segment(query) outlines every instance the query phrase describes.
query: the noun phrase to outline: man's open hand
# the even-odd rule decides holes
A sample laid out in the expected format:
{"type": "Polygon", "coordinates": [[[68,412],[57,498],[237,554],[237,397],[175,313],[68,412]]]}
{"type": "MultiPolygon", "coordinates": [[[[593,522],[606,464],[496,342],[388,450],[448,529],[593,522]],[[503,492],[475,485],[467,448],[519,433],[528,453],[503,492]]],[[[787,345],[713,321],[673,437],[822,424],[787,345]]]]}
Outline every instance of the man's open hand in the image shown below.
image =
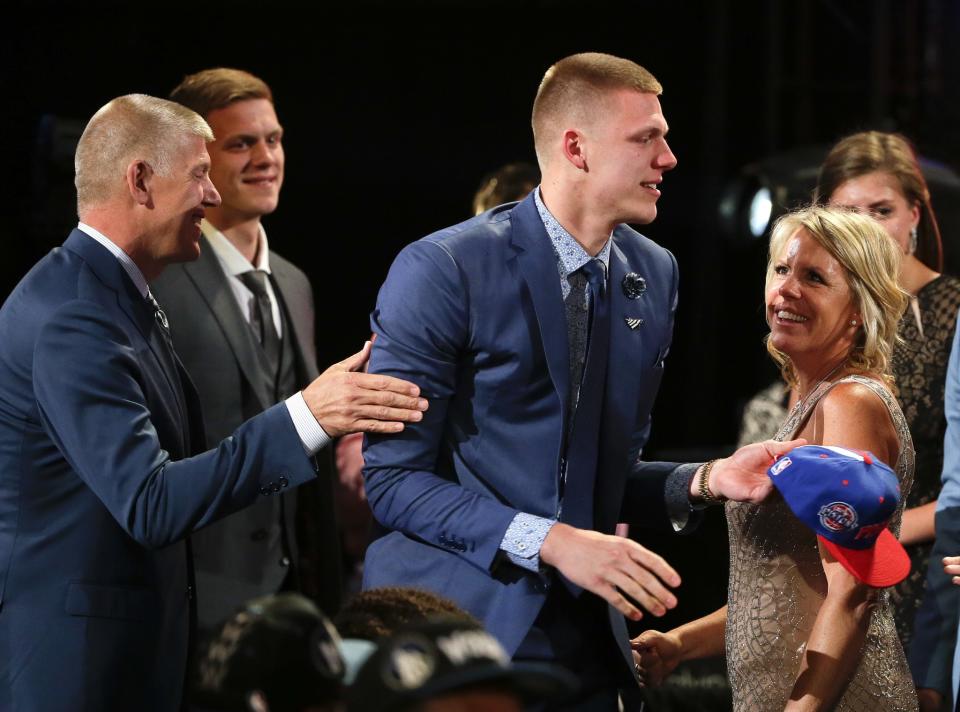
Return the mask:
{"type": "Polygon", "coordinates": [[[628,618],[639,620],[643,614],[623,594],[627,594],[653,615],[661,616],[677,605],[677,599],[665,586],[675,587],[680,584],[680,576],[663,558],[629,539],[576,528],[558,522],[551,529],[541,546],[540,557],[542,562],[554,567],[573,583],[605,599],[628,618]]]}
{"type": "MultiPolygon", "coordinates": [[[[755,503],[761,502],[772,492],[773,484],[766,472],[775,459],[797,446],[806,445],[806,440],[798,439],[793,441],[781,442],[770,440],[741,447],[729,457],[717,460],[709,473],[709,489],[716,496],[732,500],[755,503]]],[[[698,488],[700,476],[699,471],[691,483],[691,496],[695,499],[699,498],[698,488]]]]}
{"type": "Polygon", "coordinates": [[[419,422],[428,406],[427,400],[419,397],[419,388],[415,384],[389,376],[362,373],[370,354],[371,343],[367,341],[361,351],[327,369],[303,391],[304,401],[326,433],[332,438],[355,432],[397,433],[403,430],[405,422],[419,422]]]}

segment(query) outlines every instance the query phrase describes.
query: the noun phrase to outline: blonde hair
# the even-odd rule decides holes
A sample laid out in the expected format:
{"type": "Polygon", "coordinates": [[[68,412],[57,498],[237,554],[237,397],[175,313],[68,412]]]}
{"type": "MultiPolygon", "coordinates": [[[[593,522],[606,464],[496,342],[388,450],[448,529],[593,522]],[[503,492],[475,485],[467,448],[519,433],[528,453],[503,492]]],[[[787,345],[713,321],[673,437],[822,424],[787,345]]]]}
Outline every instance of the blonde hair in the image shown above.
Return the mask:
{"type": "Polygon", "coordinates": [[[239,101],[255,99],[265,99],[273,103],[271,88],[263,80],[248,72],[237,69],[220,67],[201,71],[187,76],[171,92],[170,99],[186,106],[206,118],[212,111],[223,108],[239,101]]]}
{"type": "Polygon", "coordinates": [[[941,236],[931,202],[929,189],[922,173],[913,147],[907,138],[900,134],[868,131],[851,135],[841,140],[830,150],[820,169],[814,195],[815,202],[825,204],[842,184],[852,179],[875,172],[886,173],[896,180],[905,199],[910,203],[920,206],[920,220],[917,231],[918,239],[916,257],[928,267],[939,273],[943,268],[943,253],[941,236]]]}
{"type": "Polygon", "coordinates": [[[563,121],[583,121],[598,114],[610,91],[620,89],[629,89],[644,93],[662,94],[662,86],[648,70],[629,60],[602,53],[580,53],[562,59],[549,68],[542,79],[533,105],[532,122],[536,154],[542,170],[549,155],[548,147],[552,144],[558,131],[564,130],[563,121]]]}
{"type": "MultiPolygon", "coordinates": [[[[907,294],[897,285],[901,255],[894,241],[882,226],[870,217],[842,208],[811,206],[782,216],[777,220],[771,233],[766,279],[767,290],[774,277],[776,264],[788,240],[801,229],[808,234],[845,268],[846,281],[852,292],[862,320],[858,338],[848,357],[849,367],[878,376],[889,386],[894,386],[891,361],[893,349],[897,336],[897,326],[908,302],[907,294]]],[[[792,386],[797,385],[797,375],[789,356],[774,347],[768,337],[766,341],[767,350],[780,367],[785,380],[792,386]]]]}
{"type": "Polygon", "coordinates": [[[168,175],[175,157],[183,147],[188,136],[198,136],[209,142],[213,140],[213,133],[206,121],[197,114],[178,103],[141,94],[131,94],[114,99],[97,111],[88,123],[79,141],[75,156],[75,179],[78,212],[81,216],[87,209],[112,197],[122,182],[124,173],[131,161],[139,159],[147,162],[158,175],[168,175]]]}

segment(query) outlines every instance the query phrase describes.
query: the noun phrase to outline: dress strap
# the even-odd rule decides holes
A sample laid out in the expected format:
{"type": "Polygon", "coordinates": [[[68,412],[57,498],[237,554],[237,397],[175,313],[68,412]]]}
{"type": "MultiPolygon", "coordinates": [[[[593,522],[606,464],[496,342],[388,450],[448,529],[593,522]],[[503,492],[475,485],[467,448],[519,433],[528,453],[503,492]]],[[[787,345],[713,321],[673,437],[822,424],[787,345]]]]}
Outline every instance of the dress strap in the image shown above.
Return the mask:
{"type": "Polygon", "coordinates": [[[784,435],[783,440],[795,437],[797,432],[803,427],[815,407],[833,388],[842,383],[854,382],[866,387],[876,394],[884,404],[897,432],[899,448],[898,463],[905,462],[908,457],[912,464],[914,457],[913,445],[907,422],[894,396],[883,384],[874,379],[855,374],[846,376],[835,381],[821,384],[807,400],[803,407],[790,415],[781,430],[784,435]]]}

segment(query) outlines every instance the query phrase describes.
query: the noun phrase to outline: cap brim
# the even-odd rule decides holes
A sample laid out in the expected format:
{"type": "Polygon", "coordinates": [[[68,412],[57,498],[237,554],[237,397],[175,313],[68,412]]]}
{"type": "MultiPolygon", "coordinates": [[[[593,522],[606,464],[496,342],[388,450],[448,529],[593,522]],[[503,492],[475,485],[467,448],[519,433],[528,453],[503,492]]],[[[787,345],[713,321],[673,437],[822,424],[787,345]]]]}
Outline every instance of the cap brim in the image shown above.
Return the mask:
{"type": "Polygon", "coordinates": [[[540,663],[510,663],[508,668],[496,666],[460,671],[452,671],[425,685],[414,693],[411,697],[421,699],[435,695],[477,685],[489,683],[499,683],[514,691],[528,702],[539,701],[552,702],[566,699],[577,690],[577,683],[574,677],[564,669],[554,664],[540,663]]]}
{"type": "Polygon", "coordinates": [[[347,638],[340,641],[339,650],[344,663],[344,671],[343,684],[348,685],[353,684],[359,670],[366,661],[376,651],[376,644],[365,639],[347,638]]]}
{"type": "Polygon", "coordinates": [[[906,578],[910,571],[910,559],[903,547],[889,530],[883,529],[872,548],[858,550],[839,546],[818,535],[818,538],[843,567],[859,580],[872,587],[881,588],[892,586],[906,578]]]}

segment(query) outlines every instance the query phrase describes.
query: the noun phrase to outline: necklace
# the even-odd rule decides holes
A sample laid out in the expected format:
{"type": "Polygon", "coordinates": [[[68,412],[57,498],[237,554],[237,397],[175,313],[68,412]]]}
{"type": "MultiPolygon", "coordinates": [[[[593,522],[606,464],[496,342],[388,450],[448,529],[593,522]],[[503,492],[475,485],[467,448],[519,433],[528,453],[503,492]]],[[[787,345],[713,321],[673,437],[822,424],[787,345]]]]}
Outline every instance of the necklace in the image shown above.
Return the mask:
{"type": "Polygon", "coordinates": [[[799,398],[797,403],[791,411],[789,415],[792,416],[799,413],[802,413],[805,405],[821,386],[842,367],[846,365],[846,359],[845,359],[839,363],[814,385],[805,397],[799,398]]]}

